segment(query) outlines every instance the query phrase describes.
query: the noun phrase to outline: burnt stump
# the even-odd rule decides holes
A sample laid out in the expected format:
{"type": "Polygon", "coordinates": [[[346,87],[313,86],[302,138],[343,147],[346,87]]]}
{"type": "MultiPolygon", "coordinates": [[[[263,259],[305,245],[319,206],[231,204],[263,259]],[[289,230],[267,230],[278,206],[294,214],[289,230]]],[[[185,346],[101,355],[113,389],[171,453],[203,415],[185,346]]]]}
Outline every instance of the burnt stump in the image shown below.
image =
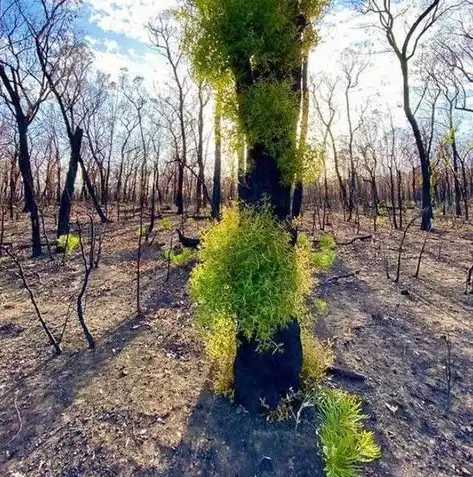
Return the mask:
{"type": "Polygon", "coordinates": [[[263,352],[257,352],[258,343],[254,340],[249,340],[241,334],[237,336],[239,344],[234,364],[234,379],[235,403],[242,406],[249,411],[255,413],[265,410],[274,410],[278,405],[281,399],[287,395],[290,390],[297,392],[300,387],[300,377],[303,356],[301,340],[301,330],[297,320],[293,320],[287,327],[277,330],[273,341],[279,345],[277,351],[271,350],[263,352]]]}

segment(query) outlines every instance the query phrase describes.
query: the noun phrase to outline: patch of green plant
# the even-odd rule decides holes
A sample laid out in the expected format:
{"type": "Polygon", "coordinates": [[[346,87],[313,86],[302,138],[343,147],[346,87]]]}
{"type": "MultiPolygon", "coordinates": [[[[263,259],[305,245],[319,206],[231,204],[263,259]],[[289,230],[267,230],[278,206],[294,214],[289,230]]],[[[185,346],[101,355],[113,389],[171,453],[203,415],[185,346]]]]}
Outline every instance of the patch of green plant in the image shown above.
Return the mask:
{"type": "Polygon", "coordinates": [[[325,377],[326,371],[329,366],[333,365],[334,359],[333,351],[330,343],[324,343],[317,340],[308,328],[302,327],[301,332],[301,339],[303,351],[303,362],[301,374],[301,379],[305,389],[309,389],[322,381],[325,377]]]}
{"type": "Polygon", "coordinates": [[[319,250],[313,252],[312,257],[312,261],[314,266],[316,270],[321,271],[326,270],[332,267],[337,255],[336,252],[336,243],[334,238],[331,234],[325,233],[319,238],[319,250]]]}
{"type": "Polygon", "coordinates": [[[372,432],[365,430],[363,423],[366,419],[362,412],[360,398],[340,390],[327,390],[317,393],[314,404],[316,405],[321,424],[319,431],[325,465],[325,470],[327,477],[360,477],[360,464],[367,463],[379,458],[381,454],[380,448],[376,443],[372,432]]]}
{"type": "Polygon", "coordinates": [[[56,243],[57,246],[63,250],[68,254],[71,254],[78,246],[80,242],[80,240],[79,236],[70,233],[61,236],[57,238],[56,243]]]}
{"type": "Polygon", "coordinates": [[[193,259],[197,257],[197,253],[194,249],[185,247],[178,254],[172,250],[168,251],[168,257],[173,264],[177,266],[181,266],[186,264],[193,259]]]}
{"type": "Polygon", "coordinates": [[[159,228],[163,229],[164,230],[171,230],[173,227],[173,222],[168,218],[164,218],[159,221],[159,228]]]}
{"type": "Polygon", "coordinates": [[[327,233],[323,233],[320,238],[319,241],[320,246],[322,249],[326,249],[335,250],[336,248],[336,243],[335,239],[332,234],[327,233]]]}
{"type": "Polygon", "coordinates": [[[294,248],[290,244],[290,237],[283,225],[274,219],[269,209],[257,210],[251,209],[228,208],[224,210],[222,220],[209,228],[203,237],[200,255],[200,264],[193,270],[190,282],[190,293],[196,305],[196,325],[206,333],[213,333],[221,319],[232,322],[236,332],[241,332],[249,339],[254,339],[258,342],[260,350],[269,349],[274,346],[272,338],[277,328],[286,326],[293,318],[302,316],[306,311],[306,298],[313,284],[310,241],[302,238],[294,248]]]}
{"type": "Polygon", "coordinates": [[[234,379],[233,366],[237,350],[236,331],[235,322],[227,317],[222,316],[216,318],[211,329],[201,330],[201,335],[205,344],[207,353],[212,363],[213,384],[215,392],[226,396],[232,396],[234,379]]]}
{"type": "Polygon", "coordinates": [[[327,302],[324,300],[320,298],[316,298],[314,301],[314,305],[318,313],[321,314],[325,312],[328,306],[327,302]]]}

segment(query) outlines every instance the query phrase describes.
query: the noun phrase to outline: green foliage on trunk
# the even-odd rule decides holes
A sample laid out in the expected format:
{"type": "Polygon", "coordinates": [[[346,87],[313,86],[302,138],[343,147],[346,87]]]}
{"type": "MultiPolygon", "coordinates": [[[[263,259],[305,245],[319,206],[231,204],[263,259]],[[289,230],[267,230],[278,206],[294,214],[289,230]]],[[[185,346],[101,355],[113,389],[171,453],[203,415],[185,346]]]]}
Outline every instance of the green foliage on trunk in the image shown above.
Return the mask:
{"type": "Polygon", "coordinates": [[[301,163],[307,152],[297,153],[297,129],[301,99],[301,68],[303,59],[319,39],[312,21],[321,16],[327,0],[215,0],[194,0],[192,5],[178,10],[178,16],[185,26],[184,49],[190,58],[197,77],[213,85],[222,101],[222,114],[235,124],[233,141],[245,138],[249,148],[260,144],[276,159],[286,183],[291,184],[296,174],[302,175],[301,163]]]}
{"type": "Polygon", "coordinates": [[[216,326],[224,320],[234,324],[235,330],[241,332],[249,339],[254,339],[259,343],[260,349],[267,349],[278,345],[271,340],[277,328],[286,326],[294,317],[299,317],[306,313],[306,298],[313,285],[310,242],[307,238],[300,240],[295,247],[290,245],[290,237],[283,225],[275,220],[269,210],[256,211],[249,208],[241,210],[231,208],[224,211],[222,221],[212,226],[203,236],[200,257],[201,262],[193,271],[190,283],[190,293],[196,304],[197,322],[200,329],[205,333],[213,333],[216,326]]]}

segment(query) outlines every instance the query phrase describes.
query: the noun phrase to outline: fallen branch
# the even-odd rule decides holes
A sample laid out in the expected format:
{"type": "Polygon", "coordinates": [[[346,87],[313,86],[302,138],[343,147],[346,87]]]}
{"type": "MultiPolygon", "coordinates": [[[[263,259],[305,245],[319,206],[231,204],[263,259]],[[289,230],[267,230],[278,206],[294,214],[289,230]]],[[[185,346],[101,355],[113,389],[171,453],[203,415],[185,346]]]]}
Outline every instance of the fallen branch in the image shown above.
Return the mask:
{"type": "Polygon", "coordinates": [[[365,241],[372,239],[372,235],[365,235],[361,236],[357,236],[353,238],[346,242],[336,242],[337,246],[345,246],[350,245],[359,240],[360,241],[364,242],[365,241]]]}
{"type": "Polygon", "coordinates": [[[365,381],[367,377],[362,374],[342,368],[334,366],[331,366],[327,368],[327,372],[330,374],[341,378],[354,380],[357,381],[365,381]]]}
{"type": "Polygon", "coordinates": [[[361,270],[357,270],[355,271],[350,273],[337,276],[329,278],[320,284],[323,285],[332,282],[347,278],[351,278],[359,275],[360,271],[361,270]]]}

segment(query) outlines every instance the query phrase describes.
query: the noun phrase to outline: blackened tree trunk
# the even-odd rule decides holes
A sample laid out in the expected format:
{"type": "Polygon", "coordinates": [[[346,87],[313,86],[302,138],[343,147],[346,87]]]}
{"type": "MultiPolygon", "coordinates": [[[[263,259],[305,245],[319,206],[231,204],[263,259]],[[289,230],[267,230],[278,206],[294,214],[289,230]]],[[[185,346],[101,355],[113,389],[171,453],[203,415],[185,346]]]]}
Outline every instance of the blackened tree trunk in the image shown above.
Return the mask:
{"type": "Polygon", "coordinates": [[[108,221],[107,217],[101,207],[88,173],[79,151],[79,156],[78,160],[81,167],[82,175],[84,181],[84,185],[85,185],[90,196],[92,200],[93,205],[96,211],[99,216],[102,223],[107,223],[108,221]]]}
{"type": "Polygon", "coordinates": [[[207,102],[204,97],[203,90],[203,85],[199,84],[198,96],[199,100],[198,130],[197,155],[198,171],[198,175],[196,187],[196,211],[199,215],[202,207],[206,205],[206,197],[204,193],[205,179],[204,156],[204,109],[207,102]]]}
{"type": "Polygon", "coordinates": [[[19,168],[23,179],[25,202],[25,211],[29,212],[30,216],[32,231],[32,256],[35,257],[42,255],[39,215],[31,168],[31,164],[28,143],[28,127],[35,115],[42,100],[40,95],[36,104],[32,104],[30,99],[28,102],[29,108],[28,113],[24,113],[19,92],[22,91],[25,95],[26,87],[25,89],[18,74],[11,66],[11,79],[8,75],[3,64],[0,62],[0,79],[5,89],[7,94],[2,95],[10,106],[10,109],[14,115],[18,131],[19,142],[18,149],[19,168]]]}
{"type": "MultiPolygon", "coordinates": [[[[301,122],[300,144],[299,146],[302,150],[306,147],[309,122],[309,108],[310,106],[308,80],[309,64],[308,56],[304,54],[304,58],[302,68],[302,99],[301,122]]],[[[300,167],[299,176],[296,182],[293,196],[292,211],[292,217],[298,217],[301,213],[303,197],[303,163],[300,167]]]]}
{"type": "Polygon", "coordinates": [[[181,158],[178,163],[177,179],[175,197],[175,204],[177,208],[177,214],[181,216],[184,212],[184,195],[183,191],[184,187],[184,164],[181,158]]]}
{"type": "Polygon", "coordinates": [[[221,195],[221,126],[221,116],[219,111],[217,111],[215,117],[215,157],[214,172],[213,181],[212,204],[212,218],[217,219],[220,217],[221,195]]]}
{"type": "Polygon", "coordinates": [[[465,215],[465,220],[469,221],[469,203],[468,184],[465,163],[464,159],[460,158],[463,182],[462,193],[464,205],[465,215]]]}
{"type": "MultiPolygon", "coordinates": [[[[287,328],[277,330],[274,341],[281,344],[281,352],[275,353],[271,350],[266,352],[259,352],[255,340],[248,340],[244,335],[239,334],[238,339],[239,345],[234,365],[235,391],[235,402],[242,405],[251,412],[260,412],[263,403],[273,410],[290,389],[297,391],[300,386],[300,373],[302,366],[302,348],[300,336],[300,328],[297,320],[293,320],[287,328]]],[[[253,168],[246,174],[244,182],[240,188],[240,200],[245,204],[257,207],[268,202],[273,208],[276,216],[280,221],[288,218],[291,212],[291,188],[283,185],[282,177],[275,160],[266,151],[263,145],[257,145],[249,153],[253,168]]]]}
{"type": "Polygon", "coordinates": [[[403,226],[403,204],[402,183],[402,176],[401,172],[398,168],[396,172],[397,174],[397,190],[398,200],[399,222],[399,226],[402,230],[403,226]]]}
{"type": "Polygon", "coordinates": [[[76,179],[80,158],[81,145],[82,145],[83,130],[78,126],[70,140],[70,144],[71,148],[69,166],[63,191],[61,197],[59,212],[57,235],[59,237],[69,233],[70,221],[70,213],[71,211],[76,179]]]}
{"type": "Polygon", "coordinates": [[[25,199],[25,209],[30,215],[32,234],[32,256],[37,257],[42,254],[41,241],[40,225],[38,209],[33,183],[28,145],[27,132],[27,125],[21,118],[17,118],[19,137],[19,168],[23,178],[25,199]]]}
{"type": "Polygon", "coordinates": [[[403,89],[404,109],[406,117],[412,129],[416,144],[420,161],[422,177],[422,213],[421,230],[426,231],[430,231],[433,214],[431,196],[431,173],[430,160],[426,150],[418,123],[411,108],[410,101],[409,76],[408,65],[408,60],[404,58],[400,58],[401,67],[403,79],[403,89]]]}
{"type": "Polygon", "coordinates": [[[293,197],[292,212],[293,217],[297,217],[300,215],[302,207],[303,193],[303,185],[302,181],[298,181],[295,186],[294,191],[293,197]]]}
{"type": "Polygon", "coordinates": [[[395,229],[398,229],[396,210],[396,208],[395,203],[396,205],[395,196],[395,188],[393,170],[391,165],[387,168],[389,169],[390,183],[391,206],[393,220],[393,224],[395,229]]]}
{"type": "Polygon", "coordinates": [[[455,204],[455,212],[457,217],[461,217],[462,213],[461,204],[461,190],[459,176],[459,156],[457,148],[455,131],[453,129],[453,123],[452,126],[452,148],[453,168],[454,182],[455,204]]]}

